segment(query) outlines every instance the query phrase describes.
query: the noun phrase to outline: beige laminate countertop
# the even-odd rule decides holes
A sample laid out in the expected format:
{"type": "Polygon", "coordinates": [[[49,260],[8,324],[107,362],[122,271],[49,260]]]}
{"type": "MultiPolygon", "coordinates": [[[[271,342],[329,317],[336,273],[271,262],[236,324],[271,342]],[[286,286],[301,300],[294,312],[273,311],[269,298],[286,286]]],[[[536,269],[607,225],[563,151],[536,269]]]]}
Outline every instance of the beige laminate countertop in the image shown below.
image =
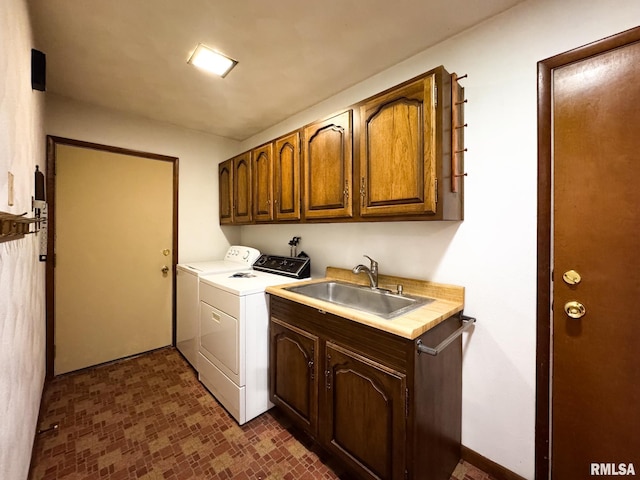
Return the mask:
{"type": "Polygon", "coordinates": [[[403,285],[404,293],[434,298],[435,301],[393,319],[385,319],[376,315],[324,301],[286,290],[287,287],[321,282],[329,280],[336,280],[363,285],[368,285],[368,278],[364,275],[353,274],[350,270],[331,267],[327,267],[325,278],[317,279],[266,288],[267,293],[318,309],[412,340],[434,327],[451,316],[463,310],[464,306],[464,287],[384,275],[379,275],[379,286],[395,291],[398,284],[403,285]]]}

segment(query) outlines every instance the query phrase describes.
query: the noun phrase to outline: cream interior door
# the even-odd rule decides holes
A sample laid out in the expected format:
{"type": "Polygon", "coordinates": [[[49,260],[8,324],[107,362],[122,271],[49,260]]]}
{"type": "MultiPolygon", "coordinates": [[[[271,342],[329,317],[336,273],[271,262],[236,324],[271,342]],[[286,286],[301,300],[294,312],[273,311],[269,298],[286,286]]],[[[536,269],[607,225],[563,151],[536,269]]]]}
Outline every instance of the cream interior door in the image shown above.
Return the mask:
{"type": "Polygon", "coordinates": [[[123,154],[59,143],[56,147],[55,213],[55,350],[54,371],[56,375],[169,345],[172,341],[173,239],[173,162],[123,154]]]}

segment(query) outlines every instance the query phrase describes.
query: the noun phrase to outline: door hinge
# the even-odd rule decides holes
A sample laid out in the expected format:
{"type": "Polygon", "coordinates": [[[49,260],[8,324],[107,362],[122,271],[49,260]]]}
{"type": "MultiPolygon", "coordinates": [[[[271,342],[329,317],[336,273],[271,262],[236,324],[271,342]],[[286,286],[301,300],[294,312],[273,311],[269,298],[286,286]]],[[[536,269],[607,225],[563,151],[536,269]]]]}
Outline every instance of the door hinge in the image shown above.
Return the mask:
{"type": "Polygon", "coordinates": [[[408,470],[405,469],[404,475],[404,479],[407,480],[408,480],[409,477],[408,470]]]}

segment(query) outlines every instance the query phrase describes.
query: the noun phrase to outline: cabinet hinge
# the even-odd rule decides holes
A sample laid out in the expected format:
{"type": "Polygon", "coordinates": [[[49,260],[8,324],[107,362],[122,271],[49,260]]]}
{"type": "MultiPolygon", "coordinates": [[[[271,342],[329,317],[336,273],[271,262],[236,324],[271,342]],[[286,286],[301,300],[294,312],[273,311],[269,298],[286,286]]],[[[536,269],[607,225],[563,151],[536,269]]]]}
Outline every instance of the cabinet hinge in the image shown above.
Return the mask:
{"type": "Polygon", "coordinates": [[[407,388],[405,388],[405,418],[408,418],[409,414],[409,389],[407,388]]]}
{"type": "Polygon", "coordinates": [[[439,199],[438,198],[438,180],[436,177],[434,182],[435,196],[435,203],[437,204],[439,199]]]}
{"type": "Polygon", "coordinates": [[[438,106],[438,85],[434,83],[433,96],[434,94],[433,103],[436,109],[438,106]]]}
{"type": "Polygon", "coordinates": [[[408,470],[405,469],[404,475],[404,479],[407,480],[408,480],[409,477],[408,470]]]}

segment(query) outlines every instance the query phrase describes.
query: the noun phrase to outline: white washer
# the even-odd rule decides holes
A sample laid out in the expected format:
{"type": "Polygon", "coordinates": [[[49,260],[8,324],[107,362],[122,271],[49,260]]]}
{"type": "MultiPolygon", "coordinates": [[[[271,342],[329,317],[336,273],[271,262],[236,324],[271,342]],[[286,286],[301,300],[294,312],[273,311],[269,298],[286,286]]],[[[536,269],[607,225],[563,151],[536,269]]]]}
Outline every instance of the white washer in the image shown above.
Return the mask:
{"type": "Polygon", "coordinates": [[[199,370],[199,379],[237,421],[241,425],[261,414],[274,405],[269,401],[268,380],[268,325],[269,321],[268,296],[265,292],[266,287],[294,282],[299,279],[276,274],[253,270],[239,272],[200,276],[200,341],[198,358],[199,370]]]}
{"type": "Polygon", "coordinates": [[[199,311],[198,280],[201,275],[237,271],[249,268],[260,255],[259,251],[253,248],[244,246],[230,246],[222,260],[178,264],[176,268],[176,345],[178,349],[194,368],[198,371],[197,359],[199,328],[199,311]]]}

